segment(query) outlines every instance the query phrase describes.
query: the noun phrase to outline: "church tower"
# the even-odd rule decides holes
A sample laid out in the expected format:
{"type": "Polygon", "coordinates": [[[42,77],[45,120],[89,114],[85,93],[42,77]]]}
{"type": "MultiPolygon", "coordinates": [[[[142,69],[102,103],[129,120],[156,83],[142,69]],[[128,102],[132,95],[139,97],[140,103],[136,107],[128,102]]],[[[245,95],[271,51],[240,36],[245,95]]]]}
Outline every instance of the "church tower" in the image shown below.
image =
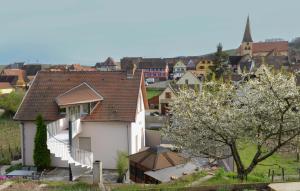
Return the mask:
{"type": "Polygon", "coordinates": [[[252,49],[253,41],[252,39],[250,25],[250,21],[249,16],[248,16],[245,30],[242,42],[240,48],[240,54],[241,56],[249,54],[251,57],[252,55],[252,49]]]}

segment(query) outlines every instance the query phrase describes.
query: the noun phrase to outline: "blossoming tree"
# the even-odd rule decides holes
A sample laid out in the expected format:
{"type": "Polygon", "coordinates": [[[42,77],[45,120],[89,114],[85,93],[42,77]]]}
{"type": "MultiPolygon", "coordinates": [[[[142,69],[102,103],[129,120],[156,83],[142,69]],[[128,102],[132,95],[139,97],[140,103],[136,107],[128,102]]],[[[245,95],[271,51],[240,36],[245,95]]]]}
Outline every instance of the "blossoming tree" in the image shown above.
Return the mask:
{"type": "Polygon", "coordinates": [[[171,112],[170,125],[164,130],[165,135],[178,147],[186,151],[195,156],[204,156],[215,159],[223,159],[232,156],[235,162],[237,170],[238,178],[242,180],[261,162],[269,157],[300,134],[300,94],[299,89],[296,85],[296,80],[294,75],[285,73],[278,73],[270,72],[266,67],[262,66],[256,73],[256,77],[251,79],[246,80],[238,85],[214,81],[208,82],[204,82],[201,93],[186,89],[180,91],[171,105],[170,112],[171,112]],[[256,145],[256,152],[252,159],[250,164],[244,164],[241,158],[239,150],[239,144],[244,142],[250,143],[256,145]]]}

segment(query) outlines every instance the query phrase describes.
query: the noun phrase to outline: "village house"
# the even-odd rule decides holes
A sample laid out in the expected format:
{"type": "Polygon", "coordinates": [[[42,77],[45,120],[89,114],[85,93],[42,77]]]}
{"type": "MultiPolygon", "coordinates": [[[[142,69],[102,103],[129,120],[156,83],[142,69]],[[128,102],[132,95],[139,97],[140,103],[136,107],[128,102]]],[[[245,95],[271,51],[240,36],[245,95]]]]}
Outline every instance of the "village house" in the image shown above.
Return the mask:
{"type": "Polygon", "coordinates": [[[51,165],[55,167],[66,167],[70,164],[78,167],[91,169],[94,161],[98,160],[103,162],[103,169],[115,169],[116,165],[117,151],[123,151],[133,155],[145,146],[145,111],[148,107],[146,91],[144,84],[143,71],[137,70],[129,75],[125,72],[106,72],[94,71],[58,72],[42,71],[37,74],[33,82],[25,96],[13,120],[20,121],[21,137],[22,159],[23,165],[34,165],[33,159],[34,139],[36,130],[35,119],[40,113],[47,123],[47,146],[51,153],[51,165]]]}
{"type": "Polygon", "coordinates": [[[96,63],[95,68],[99,71],[116,71],[118,69],[118,65],[117,64],[113,59],[114,58],[108,57],[104,62],[100,62],[96,63]]]}
{"type": "Polygon", "coordinates": [[[178,79],[183,76],[187,69],[187,66],[181,61],[179,61],[174,65],[173,70],[173,77],[174,79],[178,79]]]}
{"type": "Polygon", "coordinates": [[[145,79],[149,78],[153,78],[156,81],[163,81],[168,80],[169,76],[169,69],[168,64],[164,59],[158,58],[143,58],[139,57],[133,58],[126,58],[126,57],[121,59],[121,70],[129,71],[130,70],[136,69],[140,69],[144,71],[144,73],[145,79]]]}
{"type": "Polygon", "coordinates": [[[21,69],[4,69],[0,74],[0,82],[9,82],[14,88],[18,88],[25,89],[27,85],[28,80],[29,81],[26,77],[25,71],[21,69]]]}
{"type": "Polygon", "coordinates": [[[168,114],[168,109],[171,102],[175,97],[177,92],[182,88],[186,86],[187,87],[195,90],[196,91],[201,91],[202,86],[201,88],[202,83],[200,79],[202,79],[202,73],[199,74],[197,71],[188,71],[176,82],[171,82],[164,90],[159,96],[159,110],[160,114],[164,115],[168,114]]]}
{"type": "Polygon", "coordinates": [[[210,67],[213,66],[213,60],[209,59],[202,59],[197,63],[196,68],[196,70],[197,72],[205,77],[209,72],[210,71],[210,67]]]}
{"type": "Polygon", "coordinates": [[[8,94],[14,91],[16,90],[11,86],[12,85],[8,82],[0,82],[0,95],[8,94]]]}

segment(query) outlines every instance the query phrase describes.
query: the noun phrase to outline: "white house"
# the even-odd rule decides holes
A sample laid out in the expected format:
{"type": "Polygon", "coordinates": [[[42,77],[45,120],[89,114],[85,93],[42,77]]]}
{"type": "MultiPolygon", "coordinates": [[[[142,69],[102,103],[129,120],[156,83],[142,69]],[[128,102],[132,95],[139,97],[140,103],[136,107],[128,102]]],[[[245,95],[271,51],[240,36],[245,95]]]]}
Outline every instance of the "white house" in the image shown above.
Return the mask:
{"type": "Polygon", "coordinates": [[[130,154],[134,154],[144,147],[145,143],[145,110],[148,106],[143,74],[142,71],[136,70],[134,74],[129,76],[124,72],[119,71],[109,72],[92,71],[88,72],[52,72],[42,71],[37,74],[33,82],[25,96],[14,118],[14,119],[21,122],[20,126],[21,130],[22,159],[24,165],[34,165],[33,159],[34,139],[36,130],[35,119],[40,113],[47,122],[47,146],[51,153],[52,166],[59,167],[66,167],[70,164],[81,167],[92,168],[92,163],[97,160],[102,161],[104,169],[116,169],[117,151],[124,151],[130,154]]]}
{"type": "Polygon", "coordinates": [[[179,78],[183,76],[187,69],[187,66],[181,61],[179,61],[174,65],[173,70],[174,79],[179,78]]]}
{"type": "Polygon", "coordinates": [[[201,91],[202,87],[202,83],[200,79],[198,79],[202,76],[198,74],[197,71],[188,71],[184,73],[184,75],[175,83],[177,84],[170,83],[165,89],[159,96],[159,112],[163,115],[167,114],[168,113],[168,109],[171,102],[176,96],[177,92],[179,91],[181,87],[187,86],[188,88],[193,89],[196,91],[201,91]]]}

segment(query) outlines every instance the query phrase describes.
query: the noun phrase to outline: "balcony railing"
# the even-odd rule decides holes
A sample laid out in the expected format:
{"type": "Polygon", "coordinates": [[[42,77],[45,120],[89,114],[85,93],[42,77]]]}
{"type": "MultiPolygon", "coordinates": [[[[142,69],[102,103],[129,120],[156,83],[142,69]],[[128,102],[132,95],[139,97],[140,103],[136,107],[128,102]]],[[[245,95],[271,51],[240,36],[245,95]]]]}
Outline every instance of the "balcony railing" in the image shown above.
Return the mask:
{"type": "Polygon", "coordinates": [[[93,153],[91,152],[76,148],[73,147],[71,153],[72,158],[77,162],[81,164],[83,164],[89,167],[92,167],[93,165],[93,153]]]}
{"type": "Polygon", "coordinates": [[[47,125],[47,130],[49,135],[51,136],[55,136],[60,133],[63,132],[61,131],[68,128],[68,120],[67,118],[63,118],[61,119],[60,119],[56,121],[52,122],[47,125]]]}
{"type": "MultiPolygon", "coordinates": [[[[67,131],[63,131],[68,129],[68,119],[64,118],[48,124],[47,127],[47,146],[51,153],[60,158],[64,160],[68,161],[69,164],[74,164],[77,166],[92,168],[93,158],[93,153],[91,152],[80,149],[74,146],[70,147],[69,142],[69,135],[67,131]]],[[[80,119],[76,120],[77,121],[72,122],[72,139],[82,131],[80,123],[80,119]]]]}

